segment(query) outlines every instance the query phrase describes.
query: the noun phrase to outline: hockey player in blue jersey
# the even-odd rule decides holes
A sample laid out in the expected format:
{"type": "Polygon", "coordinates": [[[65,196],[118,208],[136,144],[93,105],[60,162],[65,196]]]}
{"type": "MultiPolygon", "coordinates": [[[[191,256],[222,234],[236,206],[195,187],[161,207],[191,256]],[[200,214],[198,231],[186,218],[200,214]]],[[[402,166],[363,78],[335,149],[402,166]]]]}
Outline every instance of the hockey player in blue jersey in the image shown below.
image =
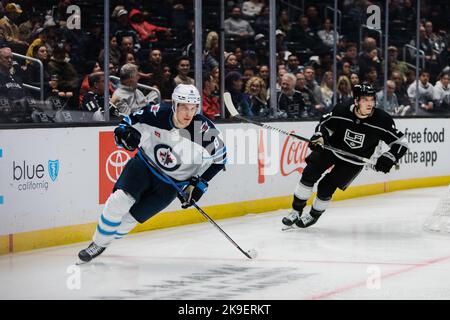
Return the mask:
{"type": "Polygon", "coordinates": [[[114,187],[113,192],[106,202],[91,244],[85,249],[80,251],[78,257],[86,263],[101,254],[111,243],[114,239],[119,239],[127,234],[139,223],[143,223],[167,207],[177,196],[176,189],[153,167],[156,165],[184,190],[189,199],[186,201],[179,197],[184,209],[189,207],[193,201],[197,202],[206,191],[210,180],[225,167],[226,159],[226,151],[221,134],[210,120],[200,114],[201,98],[196,86],[180,84],[173,91],[171,108],[164,108],[154,104],[149,104],[125,118],[114,131],[115,140],[117,145],[131,151],[139,147],[143,149],[151,162],[147,161],[138,150],[136,156],[129,160],[114,187]]]}

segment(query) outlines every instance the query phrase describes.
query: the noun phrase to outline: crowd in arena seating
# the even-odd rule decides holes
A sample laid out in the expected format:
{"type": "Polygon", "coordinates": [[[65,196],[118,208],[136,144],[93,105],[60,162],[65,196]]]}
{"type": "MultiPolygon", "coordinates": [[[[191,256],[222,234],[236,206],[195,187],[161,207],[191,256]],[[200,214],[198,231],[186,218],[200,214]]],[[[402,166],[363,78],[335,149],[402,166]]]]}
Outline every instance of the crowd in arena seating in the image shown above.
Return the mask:
{"type": "MultiPolygon", "coordinates": [[[[361,40],[358,26],[365,25],[367,5],[376,4],[383,8],[385,1],[353,0],[339,1],[341,13],[338,34],[334,35],[332,13],[326,9],[333,2],[303,1],[304,9],[292,2],[277,2],[277,16],[276,37],[277,59],[276,107],[270,107],[269,73],[269,9],[267,0],[226,1],[225,38],[225,52],[219,52],[220,9],[218,3],[204,1],[203,50],[203,113],[211,119],[221,118],[220,99],[220,71],[225,73],[225,90],[231,93],[234,104],[243,115],[250,117],[294,119],[315,119],[333,109],[333,100],[345,104],[353,104],[352,87],[363,82],[371,84],[377,91],[377,106],[394,115],[435,115],[450,114],[450,89],[449,85],[450,65],[450,21],[443,16],[450,4],[440,0],[426,1],[421,9],[420,41],[420,77],[416,79],[415,63],[416,9],[412,0],[391,0],[390,4],[388,66],[386,71],[381,48],[384,44],[378,33],[365,28],[361,40]],[[337,57],[336,92],[333,91],[333,43],[337,39],[337,57]],[[220,56],[224,54],[225,70],[219,70],[220,56]],[[388,88],[384,105],[384,84],[388,88]],[[385,71],[389,82],[383,84],[385,71]],[[416,96],[419,102],[418,108],[414,108],[416,96]]],[[[32,100],[40,100],[40,92],[30,88],[40,86],[40,60],[44,70],[43,78],[44,98],[47,102],[59,100],[59,106],[68,110],[91,112],[94,120],[104,120],[104,90],[103,7],[92,1],[76,0],[15,1],[1,0],[0,5],[0,123],[32,122],[36,119],[27,108],[32,100]],[[81,29],[71,28],[69,21],[74,13],[67,10],[70,5],[80,6],[81,29]],[[13,53],[29,56],[35,60],[18,59],[13,53]]],[[[194,84],[194,12],[192,0],[111,0],[109,47],[109,74],[118,78],[112,78],[109,85],[110,115],[112,119],[131,112],[148,102],[144,87],[137,88],[137,83],[156,88],[161,92],[161,104],[169,105],[173,89],[178,83],[194,84]]]]}

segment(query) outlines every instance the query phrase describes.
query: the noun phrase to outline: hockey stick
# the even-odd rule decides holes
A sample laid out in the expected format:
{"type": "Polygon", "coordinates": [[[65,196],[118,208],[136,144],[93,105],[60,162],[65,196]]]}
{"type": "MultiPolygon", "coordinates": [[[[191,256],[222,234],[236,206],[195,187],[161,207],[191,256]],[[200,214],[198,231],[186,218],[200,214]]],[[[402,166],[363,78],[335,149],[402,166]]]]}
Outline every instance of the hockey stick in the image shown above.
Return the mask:
{"type": "MultiPolygon", "coordinates": [[[[273,127],[269,125],[249,119],[244,117],[239,114],[234,105],[232,101],[230,93],[225,92],[223,97],[224,99],[224,103],[226,107],[230,113],[232,117],[237,118],[249,123],[268,129],[277,131],[284,134],[298,139],[306,142],[310,142],[310,139],[285,131],[279,128],[273,127]]],[[[324,149],[325,149],[350,157],[354,159],[362,162],[361,165],[366,164],[373,166],[376,165],[371,160],[348,152],[340,149],[338,149],[328,145],[324,145],[324,149]]]]}
{"type": "MultiPolygon", "coordinates": [[[[244,251],[225,231],[211,218],[205,213],[203,209],[198,206],[195,201],[191,201],[192,206],[196,208],[203,216],[223,234],[236,248],[244,254],[247,258],[252,259],[256,258],[257,252],[254,248],[247,251],[244,251]]],[[[159,174],[161,174],[176,190],[179,195],[186,201],[188,201],[188,197],[180,187],[163,171],[152,161],[141,147],[139,147],[139,152],[144,158],[146,160],[151,164],[153,169],[157,170],[159,174]]]]}

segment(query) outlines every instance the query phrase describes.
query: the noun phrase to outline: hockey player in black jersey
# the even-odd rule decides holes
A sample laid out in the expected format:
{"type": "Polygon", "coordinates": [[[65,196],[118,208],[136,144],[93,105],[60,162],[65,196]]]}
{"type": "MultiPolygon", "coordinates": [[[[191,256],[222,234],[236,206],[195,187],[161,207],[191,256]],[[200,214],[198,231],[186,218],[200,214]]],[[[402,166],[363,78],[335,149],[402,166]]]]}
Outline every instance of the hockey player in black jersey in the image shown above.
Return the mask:
{"type": "Polygon", "coordinates": [[[158,105],[149,104],[123,120],[114,131],[116,144],[132,151],[139,147],[143,149],[150,160],[146,160],[139,150],[135,157],[129,160],[114,187],[113,192],[108,199],[100,216],[93,240],[89,247],[79,252],[79,257],[82,261],[87,262],[100,255],[112,241],[123,237],[139,223],[143,223],[167,207],[177,196],[177,192],[167,179],[153,167],[157,166],[179,186],[183,189],[185,194],[189,197],[188,201],[182,200],[182,208],[188,208],[193,201],[197,202],[206,191],[210,180],[225,167],[226,159],[226,151],[221,134],[210,120],[199,113],[201,97],[195,86],[180,84],[175,89],[172,95],[172,108],[163,108],[158,105]]]}
{"type": "Polygon", "coordinates": [[[354,104],[350,106],[336,105],[331,113],[322,116],[313,136],[311,137],[309,146],[312,152],[306,159],[307,165],[302,174],[301,179],[294,192],[293,208],[289,215],[282,219],[283,225],[305,228],[315,224],[326,209],[336,189],[345,190],[358,175],[365,164],[356,162],[352,159],[331,151],[324,149],[325,144],[366,158],[370,158],[381,140],[391,148],[379,157],[374,167],[376,171],[388,173],[391,169],[406,152],[408,148],[403,138],[403,134],[396,129],[395,124],[391,116],[382,110],[375,108],[375,91],[369,84],[355,85],[353,92],[354,104]],[[332,166],[334,167],[319,182],[317,188],[317,195],[313,202],[310,212],[302,212],[312,194],[313,188],[324,172],[332,166]]]}

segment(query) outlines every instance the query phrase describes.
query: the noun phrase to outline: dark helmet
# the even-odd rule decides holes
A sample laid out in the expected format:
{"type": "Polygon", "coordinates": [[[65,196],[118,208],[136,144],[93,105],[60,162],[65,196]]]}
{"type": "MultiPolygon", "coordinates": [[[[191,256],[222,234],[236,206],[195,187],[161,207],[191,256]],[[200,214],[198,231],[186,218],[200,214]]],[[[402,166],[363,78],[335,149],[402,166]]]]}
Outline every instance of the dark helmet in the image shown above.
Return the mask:
{"type": "Polygon", "coordinates": [[[354,99],[358,99],[362,96],[374,96],[372,97],[376,98],[376,93],[374,89],[371,85],[367,84],[363,84],[359,85],[355,85],[353,89],[353,97],[354,99]]]}

